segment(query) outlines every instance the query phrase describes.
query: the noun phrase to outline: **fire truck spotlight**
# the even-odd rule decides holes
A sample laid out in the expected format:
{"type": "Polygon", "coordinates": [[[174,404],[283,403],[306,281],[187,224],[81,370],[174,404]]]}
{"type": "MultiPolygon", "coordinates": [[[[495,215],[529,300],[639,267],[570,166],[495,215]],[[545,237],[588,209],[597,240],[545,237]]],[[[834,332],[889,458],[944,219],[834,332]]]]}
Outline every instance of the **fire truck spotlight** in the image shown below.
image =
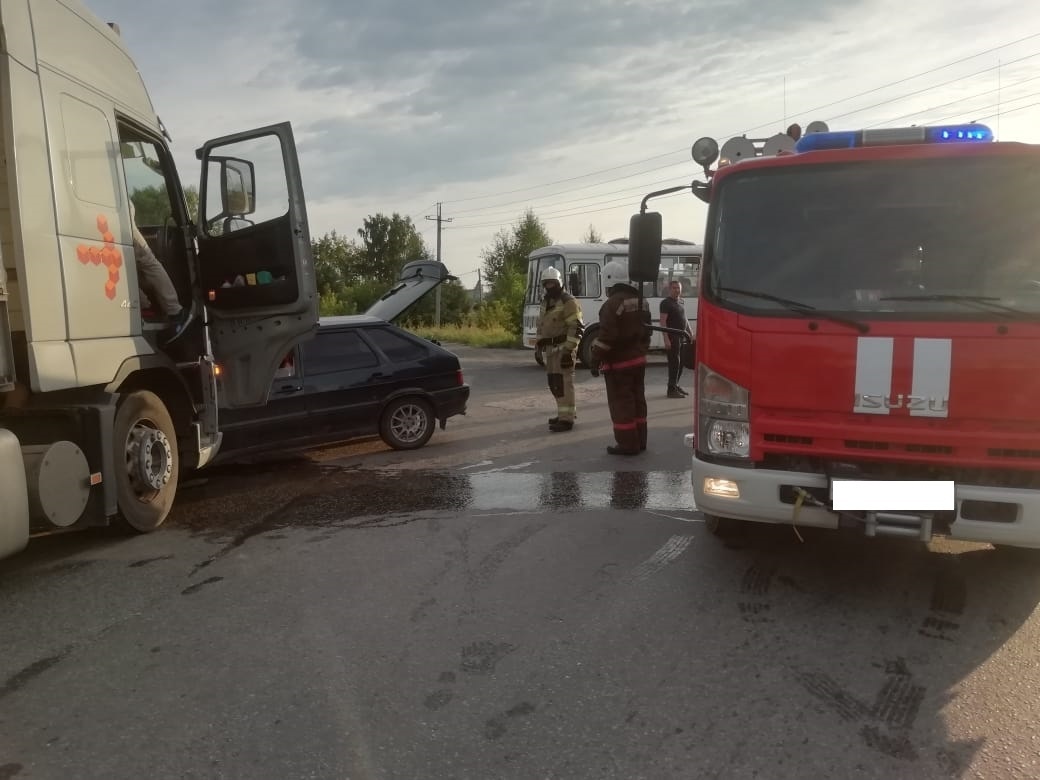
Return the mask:
{"type": "Polygon", "coordinates": [[[715,162],[719,155],[719,147],[717,141],[710,137],[702,137],[695,142],[692,147],[691,152],[693,160],[699,165],[706,168],[715,162]]]}
{"type": "Polygon", "coordinates": [[[704,479],[703,489],[705,494],[721,498],[740,499],[740,492],[738,484],[731,480],[719,478],[709,478],[704,479]]]}

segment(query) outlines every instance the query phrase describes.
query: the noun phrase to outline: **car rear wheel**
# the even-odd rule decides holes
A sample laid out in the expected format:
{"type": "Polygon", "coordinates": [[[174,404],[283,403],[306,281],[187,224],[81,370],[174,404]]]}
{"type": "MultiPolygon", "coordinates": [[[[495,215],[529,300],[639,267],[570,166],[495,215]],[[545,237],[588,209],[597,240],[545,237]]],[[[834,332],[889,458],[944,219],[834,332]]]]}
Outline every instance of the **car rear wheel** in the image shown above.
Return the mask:
{"type": "Polygon", "coordinates": [[[387,445],[398,450],[420,449],[427,443],[433,434],[435,423],[432,406],[425,399],[411,397],[395,399],[384,409],[380,422],[380,436],[387,445]]]}

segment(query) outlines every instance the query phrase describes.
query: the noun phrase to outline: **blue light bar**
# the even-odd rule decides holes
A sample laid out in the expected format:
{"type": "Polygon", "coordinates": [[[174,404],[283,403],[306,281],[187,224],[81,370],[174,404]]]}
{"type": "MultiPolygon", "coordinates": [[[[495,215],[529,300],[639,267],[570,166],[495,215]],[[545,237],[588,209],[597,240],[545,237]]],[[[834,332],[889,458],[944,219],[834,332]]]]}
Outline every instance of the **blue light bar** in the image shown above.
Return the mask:
{"type": "Polygon", "coordinates": [[[974,141],[975,142],[988,142],[993,140],[993,134],[988,126],[975,124],[927,128],[928,141],[933,143],[974,141]]]}
{"type": "Polygon", "coordinates": [[[965,124],[928,127],[888,128],[872,130],[821,132],[804,135],[796,144],[796,152],[801,153],[829,149],[842,149],[875,146],[910,144],[969,143],[991,142],[995,139],[989,126],[978,124],[965,124]]]}
{"type": "Polygon", "coordinates": [[[854,148],[862,145],[861,133],[857,131],[830,131],[804,135],[796,144],[796,153],[800,153],[828,149],[835,149],[854,148]]]}

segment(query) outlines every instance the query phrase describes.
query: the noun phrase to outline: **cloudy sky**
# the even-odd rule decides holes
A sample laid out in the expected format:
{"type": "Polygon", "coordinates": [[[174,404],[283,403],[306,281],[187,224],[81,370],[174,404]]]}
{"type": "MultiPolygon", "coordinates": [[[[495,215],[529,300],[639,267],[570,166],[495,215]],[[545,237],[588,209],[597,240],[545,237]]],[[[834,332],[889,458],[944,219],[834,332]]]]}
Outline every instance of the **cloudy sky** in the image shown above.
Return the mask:
{"type": "MultiPolygon", "coordinates": [[[[797,121],[825,120],[834,129],[949,121],[985,120],[1003,140],[1040,142],[1040,4],[1010,0],[911,3],[906,0],[446,0],[434,3],[415,0],[178,0],[175,12],[156,0],[85,0],[104,21],[117,21],[173,140],[184,183],[198,180],[194,149],[207,138],[289,119],[297,137],[313,236],[334,230],[352,237],[366,214],[395,211],[413,218],[431,247],[435,246],[434,203],[444,203],[443,260],[469,286],[475,283],[481,250],[531,206],[557,242],[577,242],[592,223],[606,238],[621,237],[645,192],[690,181],[697,173],[688,153],[692,142],[701,135],[766,137],[797,121]]],[[[666,235],[701,241],[705,213],[692,194],[653,202],[664,217],[666,235]]]]}

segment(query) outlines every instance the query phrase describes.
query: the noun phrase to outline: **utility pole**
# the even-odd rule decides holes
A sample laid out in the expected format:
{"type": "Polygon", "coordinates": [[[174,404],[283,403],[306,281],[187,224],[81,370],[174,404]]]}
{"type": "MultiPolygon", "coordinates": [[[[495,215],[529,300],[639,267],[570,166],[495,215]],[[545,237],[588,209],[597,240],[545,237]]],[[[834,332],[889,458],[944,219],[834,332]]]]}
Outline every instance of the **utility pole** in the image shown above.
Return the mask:
{"type": "MultiPolygon", "coordinates": [[[[437,202],[436,207],[437,212],[435,216],[426,216],[426,220],[435,220],[437,224],[436,255],[437,262],[441,262],[441,243],[442,223],[454,221],[450,218],[444,218],[442,215],[442,202],[437,202]]],[[[441,285],[438,285],[435,292],[435,327],[440,327],[441,317],[441,285]]]]}
{"type": "Polygon", "coordinates": [[[478,283],[477,287],[478,299],[478,304],[482,304],[483,300],[482,273],[479,267],[477,271],[478,277],[478,283]]]}

